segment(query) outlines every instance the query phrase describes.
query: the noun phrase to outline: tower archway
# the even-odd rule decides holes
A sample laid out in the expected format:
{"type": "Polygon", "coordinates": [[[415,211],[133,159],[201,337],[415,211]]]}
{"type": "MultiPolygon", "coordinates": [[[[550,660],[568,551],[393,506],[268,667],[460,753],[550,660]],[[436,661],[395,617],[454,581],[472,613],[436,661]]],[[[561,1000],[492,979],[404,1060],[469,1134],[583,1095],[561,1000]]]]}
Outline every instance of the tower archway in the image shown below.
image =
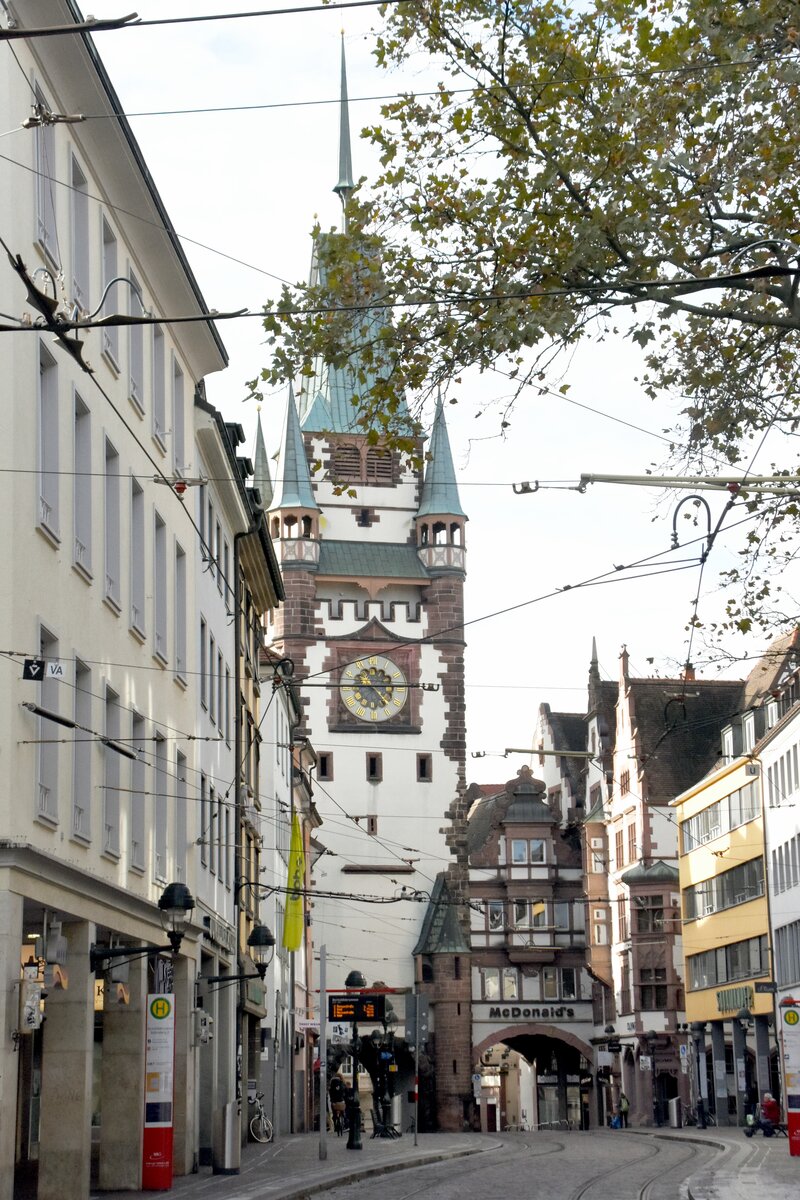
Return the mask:
{"type": "Polygon", "coordinates": [[[480,1127],[487,1132],[518,1126],[542,1130],[562,1128],[587,1129],[596,1126],[596,1107],[594,1100],[593,1052],[590,1045],[568,1030],[549,1024],[534,1023],[499,1028],[475,1046],[475,1076],[480,1075],[480,1127]]]}

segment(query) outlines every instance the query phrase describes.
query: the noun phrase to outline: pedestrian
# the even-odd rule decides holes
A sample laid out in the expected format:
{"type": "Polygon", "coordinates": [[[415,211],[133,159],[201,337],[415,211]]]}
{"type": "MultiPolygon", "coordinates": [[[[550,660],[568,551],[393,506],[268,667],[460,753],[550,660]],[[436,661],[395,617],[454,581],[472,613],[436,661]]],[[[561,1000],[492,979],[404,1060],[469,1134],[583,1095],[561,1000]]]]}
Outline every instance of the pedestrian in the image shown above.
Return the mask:
{"type": "Polygon", "coordinates": [[[338,1136],[342,1136],[345,1126],[346,1090],[342,1077],[337,1073],[332,1076],[329,1086],[329,1093],[334,1129],[338,1136]]]}
{"type": "Polygon", "coordinates": [[[753,1137],[757,1129],[761,1129],[765,1137],[772,1137],[775,1131],[775,1127],[780,1124],[781,1114],[780,1105],[770,1092],[765,1092],[759,1109],[756,1114],[752,1124],[746,1129],[746,1136],[753,1137]]]}
{"type": "Polygon", "coordinates": [[[619,1104],[618,1108],[620,1117],[621,1127],[627,1130],[628,1126],[629,1101],[625,1093],[621,1091],[619,1099],[619,1104]]]}

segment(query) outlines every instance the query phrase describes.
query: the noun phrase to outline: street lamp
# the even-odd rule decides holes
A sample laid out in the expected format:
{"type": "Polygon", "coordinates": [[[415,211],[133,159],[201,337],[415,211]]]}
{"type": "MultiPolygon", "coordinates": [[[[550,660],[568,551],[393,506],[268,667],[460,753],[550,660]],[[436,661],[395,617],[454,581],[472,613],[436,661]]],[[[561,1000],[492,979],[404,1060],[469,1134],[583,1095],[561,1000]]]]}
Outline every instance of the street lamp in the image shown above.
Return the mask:
{"type": "Polygon", "coordinates": [[[394,1038],[394,1028],[397,1023],[397,1015],[387,999],[383,1021],[383,1032],[377,1029],[372,1032],[371,1039],[380,1068],[379,1075],[381,1119],[381,1127],[380,1138],[392,1138],[398,1136],[390,1122],[392,1095],[389,1086],[389,1063],[393,1056],[394,1038]]]}
{"type": "MultiPolygon", "coordinates": [[[[350,1116],[347,1149],[356,1150],[362,1150],[361,1127],[361,1112],[358,1081],[358,1027],[357,1016],[353,1017],[353,1043],[352,1064],[353,1068],[352,1087],[352,1093],[350,1103],[350,1116]]],[[[345,989],[364,989],[367,985],[366,978],[362,973],[353,969],[348,975],[345,981],[345,989]]]]}
{"type": "Polygon", "coordinates": [[[90,948],[90,967],[93,972],[101,973],[107,970],[111,961],[121,959],[128,961],[136,958],[158,954],[167,951],[178,954],[194,903],[194,899],[184,883],[173,882],[168,884],[158,901],[161,917],[161,922],[168,939],[168,944],[160,946],[127,946],[105,947],[92,944],[90,948]]]}
{"type": "Polygon", "coordinates": [[[198,982],[204,985],[215,984],[221,986],[235,982],[258,978],[263,982],[268,966],[272,959],[276,940],[270,929],[263,925],[255,925],[246,941],[256,968],[256,974],[250,973],[244,973],[209,976],[198,976],[198,982]]]}
{"type": "Polygon", "coordinates": [[[701,1060],[701,1048],[705,1031],[705,1023],[701,1021],[691,1022],[690,1030],[695,1050],[695,1057],[697,1076],[697,1095],[696,1100],[697,1126],[702,1129],[707,1128],[704,1095],[705,1071],[706,1065],[704,1052],[701,1060]]]}

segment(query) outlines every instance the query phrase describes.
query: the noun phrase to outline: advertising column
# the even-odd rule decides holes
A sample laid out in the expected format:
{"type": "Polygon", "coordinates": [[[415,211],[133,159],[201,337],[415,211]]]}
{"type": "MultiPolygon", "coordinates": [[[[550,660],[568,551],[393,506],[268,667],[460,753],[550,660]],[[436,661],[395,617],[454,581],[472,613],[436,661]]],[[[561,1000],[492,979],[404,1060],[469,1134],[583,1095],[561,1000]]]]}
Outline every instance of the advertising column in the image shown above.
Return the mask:
{"type": "Polygon", "coordinates": [[[173,1090],[175,1017],[174,994],[150,994],[147,999],[145,1071],[145,1096],[142,1183],[143,1190],[166,1190],[172,1187],[173,1169],[173,1090]]]}

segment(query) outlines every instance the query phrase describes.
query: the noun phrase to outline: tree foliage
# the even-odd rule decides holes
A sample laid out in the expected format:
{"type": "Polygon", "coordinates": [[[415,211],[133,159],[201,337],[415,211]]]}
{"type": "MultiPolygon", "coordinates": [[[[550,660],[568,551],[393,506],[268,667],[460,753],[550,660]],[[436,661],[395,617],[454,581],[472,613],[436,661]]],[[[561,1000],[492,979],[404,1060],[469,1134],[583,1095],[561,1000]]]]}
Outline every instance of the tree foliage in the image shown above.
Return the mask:
{"type": "MultiPolygon", "coordinates": [[[[320,270],[308,287],[287,290],[265,318],[276,354],[264,378],[312,377],[321,363],[355,363],[354,405],[363,426],[390,436],[398,396],[454,382],[466,368],[504,367],[522,387],[547,384],[563,350],[614,325],[643,349],[642,387],[654,399],[667,391],[684,401],[685,436],[676,438],[675,459],[708,470],[721,463],[744,465],[766,430],[797,432],[797,346],[800,327],[800,172],[796,115],[800,93],[800,13],[794,0],[560,0],[422,0],[386,7],[375,53],[386,69],[421,59],[440,76],[434,94],[406,94],[384,107],[382,123],[365,132],[381,151],[382,174],[349,202],[349,232],[316,238],[320,270]]],[[[779,563],[791,552],[793,513],[784,500],[753,500],[779,563]]],[[[744,608],[749,614],[765,584],[749,546],[737,584],[755,588],[744,608]]]]}

